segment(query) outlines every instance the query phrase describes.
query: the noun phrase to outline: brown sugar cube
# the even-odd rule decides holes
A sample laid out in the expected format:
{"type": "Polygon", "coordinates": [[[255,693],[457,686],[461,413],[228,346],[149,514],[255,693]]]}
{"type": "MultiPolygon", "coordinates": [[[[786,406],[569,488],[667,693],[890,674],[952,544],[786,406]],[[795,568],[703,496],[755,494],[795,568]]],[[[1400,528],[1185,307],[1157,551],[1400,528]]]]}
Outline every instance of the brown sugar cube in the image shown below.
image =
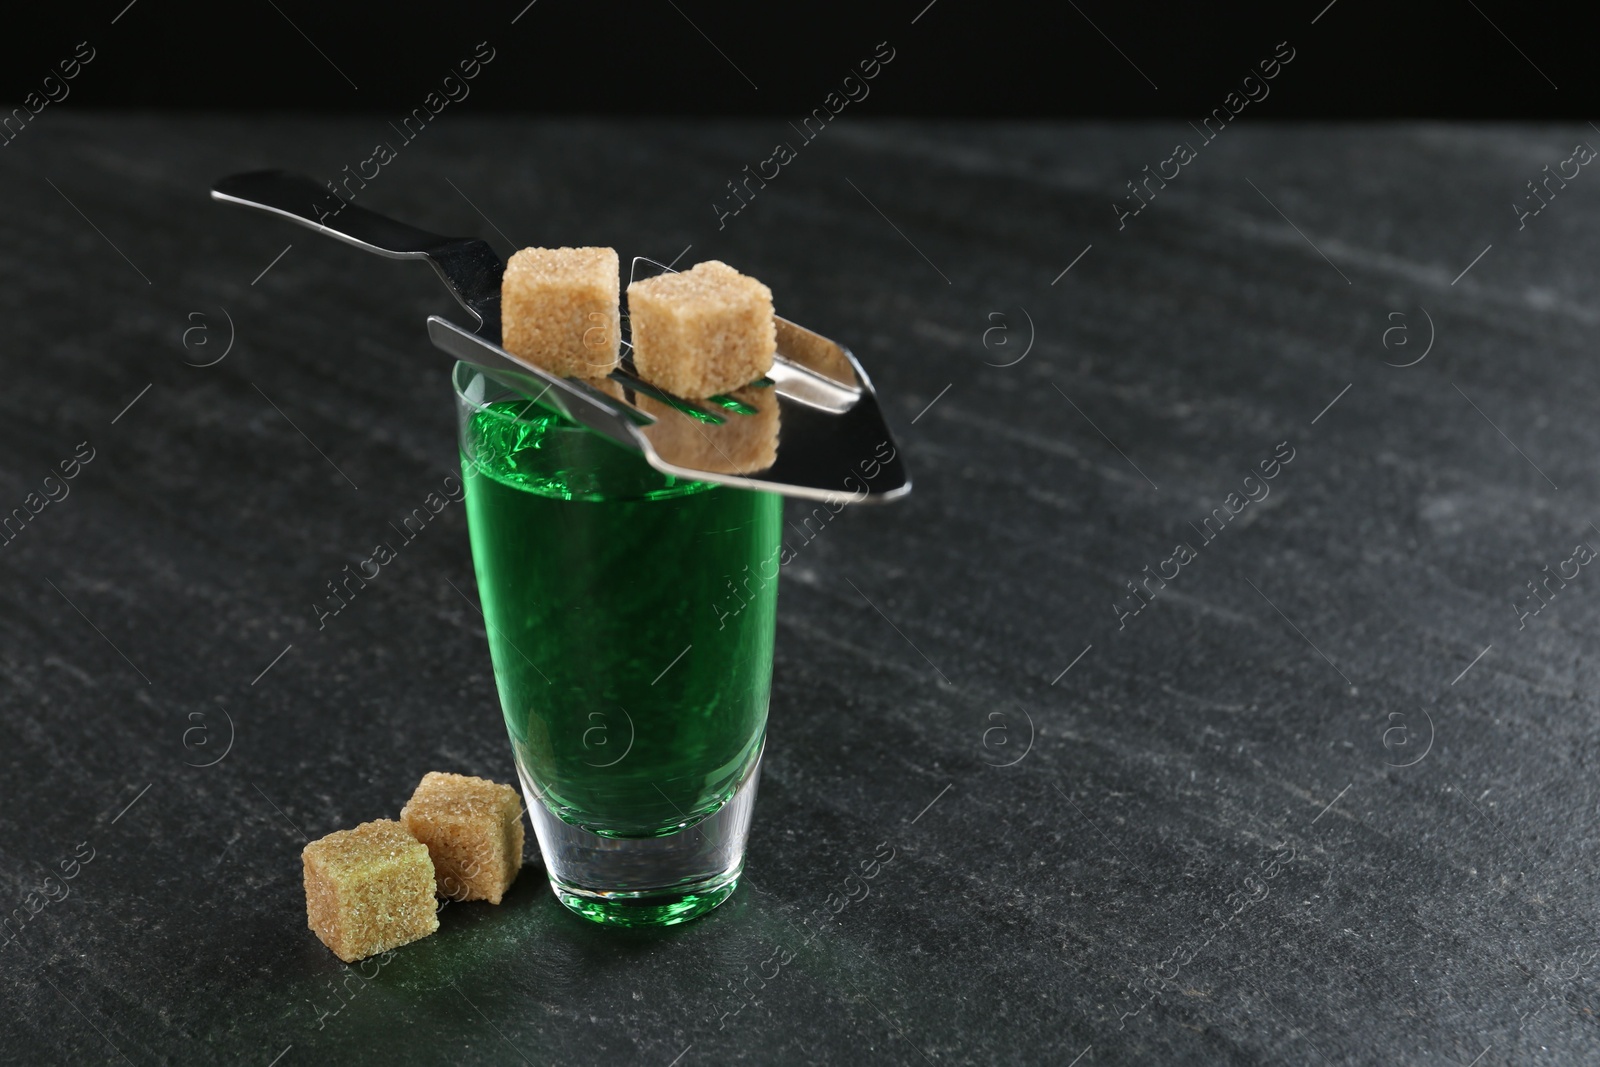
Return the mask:
{"type": "Polygon", "coordinates": [[[777,459],[779,431],[779,407],[774,387],[746,386],[727,395],[749,411],[741,412],[708,404],[702,406],[716,411],[724,420],[721,424],[708,424],[678,412],[662,402],[637,393],[637,406],[658,420],[641,430],[662,459],[677,466],[723,474],[750,474],[769,468],[777,459]]]}
{"type": "Polygon", "coordinates": [[[769,287],[716,260],[704,261],[686,272],[665,274],[631,283],[627,289],[635,367],[641,378],[682,398],[704,398],[746,385],[765,376],[771,368],[776,345],[772,296],[769,287]]]}
{"type": "Polygon", "coordinates": [[[417,940],[439,929],[434,896],[434,870],[427,851],[399,822],[378,819],[307,844],[302,853],[309,928],[343,961],[349,963],[417,940]]]}
{"type": "Polygon", "coordinates": [[[618,365],[620,341],[619,260],[615,249],[598,247],[524,248],[509,259],[501,282],[502,348],[562,377],[605,377],[618,365]]]}
{"type": "Polygon", "coordinates": [[[439,895],[455,900],[485,900],[498,905],[521,867],[524,838],[520,796],[514,788],[481,778],[431,771],[425,775],[400,815],[403,825],[425,846],[432,857],[439,895]]]}

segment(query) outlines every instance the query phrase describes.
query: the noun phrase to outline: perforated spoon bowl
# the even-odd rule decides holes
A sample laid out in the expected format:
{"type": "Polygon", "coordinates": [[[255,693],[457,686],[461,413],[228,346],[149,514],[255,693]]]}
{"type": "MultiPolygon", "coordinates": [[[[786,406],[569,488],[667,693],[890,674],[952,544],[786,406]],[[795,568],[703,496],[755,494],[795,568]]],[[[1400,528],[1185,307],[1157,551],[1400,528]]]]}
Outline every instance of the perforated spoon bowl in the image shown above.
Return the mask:
{"type": "MultiPolygon", "coordinates": [[[[751,488],[834,503],[884,502],[909,493],[911,482],[866,373],[848,348],[784,319],[777,318],[777,350],[772,371],[756,391],[742,391],[754,404],[727,398],[688,400],[666,394],[635,376],[624,322],[623,365],[610,374],[611,390],[577,378],[561,378],[501,347],[500,294],[504,263],[484,240],[436,235],[352,204],[304,176],[281,171],[259,171],[224,177],[212,188],[213,199],[275,214],[362,249],[391,258],[426,260],[476,323],[471,330],[436,314],[426,321],[432,345],[457,360],[480,366],[541,404],[642,455],[655,469],[678,477],[751,488]],[[739,452],[746,438],[769,434],[776,420],[776,449],[762,448],[757,470],[739,452]]],[[[668,271],[668,267],[641,257],[633,261],[632,279],[668,271]]]]}

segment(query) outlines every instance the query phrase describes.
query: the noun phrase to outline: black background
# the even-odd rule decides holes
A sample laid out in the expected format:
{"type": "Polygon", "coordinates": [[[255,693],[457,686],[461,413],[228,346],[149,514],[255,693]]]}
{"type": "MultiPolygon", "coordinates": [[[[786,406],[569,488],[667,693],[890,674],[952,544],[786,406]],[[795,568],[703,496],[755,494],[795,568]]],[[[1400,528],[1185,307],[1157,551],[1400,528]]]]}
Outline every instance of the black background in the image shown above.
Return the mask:
{"type": "Polygon", "coordinates": [[[105,0],[8,16],[0,36],[0,99],[15,104],[83,39],[95,46],[98,58],[72,86],[72,107],[405,113],[484,39],[509,59],[477,78],[471,99],[474,110],[581,115],[800,115],[812,109],[882,40],[896,49],[895,63],[852,114],[987,117],[1193,117],[1211,110],[1282,39],[1299,51],[1298,65],[1251,114],[1256,118],[1585,118],[1595,82],[1592,46],[1562,11],[1535,11],[1497,0],[1405,5],[1349,0],[1229,6],[1114,4],[1102,0],[1046,5],[948,0],[768,5],[681,0],[540,0],[471,5],[313,3],[308,0],[256,0],[200,7],[150,0],[105,0]]]}

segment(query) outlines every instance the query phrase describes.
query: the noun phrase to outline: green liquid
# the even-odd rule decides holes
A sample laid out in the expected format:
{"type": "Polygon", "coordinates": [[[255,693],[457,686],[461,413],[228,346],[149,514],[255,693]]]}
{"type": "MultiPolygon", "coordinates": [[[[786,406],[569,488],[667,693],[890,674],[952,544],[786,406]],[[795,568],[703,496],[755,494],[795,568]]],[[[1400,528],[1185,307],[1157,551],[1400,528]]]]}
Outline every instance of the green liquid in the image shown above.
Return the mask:
{"type": "Polygon", "coordinates": [[[498,401],[474,413],[463,437],[463,469],[472,552],[503,712],[519,766],[561,819],[607,837],[652,837],[673,833],[721,808],[760,751],[766,720],[774,636],[782,500],[774,494],[683,481],[657,472],[640,457],[525,401],[498,401]]]}

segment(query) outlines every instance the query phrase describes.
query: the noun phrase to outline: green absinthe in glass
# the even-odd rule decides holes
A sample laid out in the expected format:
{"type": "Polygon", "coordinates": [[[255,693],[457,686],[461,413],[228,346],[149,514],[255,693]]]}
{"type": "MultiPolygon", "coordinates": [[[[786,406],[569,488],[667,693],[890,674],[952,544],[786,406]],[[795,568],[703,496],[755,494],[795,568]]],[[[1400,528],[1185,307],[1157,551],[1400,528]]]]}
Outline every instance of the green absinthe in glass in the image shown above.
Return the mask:
{"type": "Polygon", "coordinates": [[[524,773],[559,818],[608,838],[661,837],[713,813],[727,801],[761,750],[767,713],[775,623],[782,498],[771,494],[673,478],[654,470],[640,457],[524,399],[487,402],[472,413],[463,434],[463,467],[472,551],[499,693],[513,748],[524,773]]]}

